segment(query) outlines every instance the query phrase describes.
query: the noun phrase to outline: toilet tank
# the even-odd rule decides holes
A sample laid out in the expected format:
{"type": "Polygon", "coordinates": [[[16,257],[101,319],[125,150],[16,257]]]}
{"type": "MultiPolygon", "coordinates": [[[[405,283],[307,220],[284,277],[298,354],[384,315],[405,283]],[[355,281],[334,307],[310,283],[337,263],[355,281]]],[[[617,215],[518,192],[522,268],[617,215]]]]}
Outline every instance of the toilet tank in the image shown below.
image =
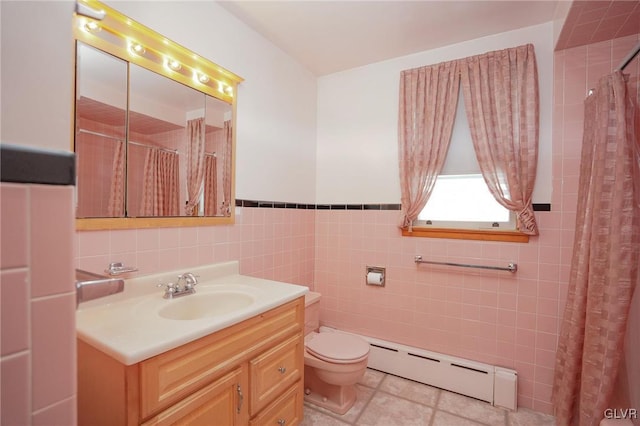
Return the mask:
{"type": "Polygon", "coordinates": [[[319,304],[321,295],[315,292],[308,292],[305,296],[305,335],[312,331],[318,331],[319,326],[320,326],[319,322],[320,310],[319,304]]]}

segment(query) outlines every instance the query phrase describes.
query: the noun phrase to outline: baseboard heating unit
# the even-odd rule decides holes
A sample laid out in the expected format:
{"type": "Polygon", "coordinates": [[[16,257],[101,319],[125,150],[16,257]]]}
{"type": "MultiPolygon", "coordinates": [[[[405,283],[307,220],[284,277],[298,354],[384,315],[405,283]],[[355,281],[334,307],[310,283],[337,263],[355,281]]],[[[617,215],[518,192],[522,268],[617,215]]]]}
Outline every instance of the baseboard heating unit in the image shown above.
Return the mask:
{"type": "MultiPolygon", "coordinates": [[[[517,410],[517,372],[514,370],[441,354],[378,339],[359,335],[371,344],[368,367],[419,382],[485,401],[493,405],[513,410],[517,410]]],[[[320,327],[321,331],[344,332],[328,327],[320,327]]]]}

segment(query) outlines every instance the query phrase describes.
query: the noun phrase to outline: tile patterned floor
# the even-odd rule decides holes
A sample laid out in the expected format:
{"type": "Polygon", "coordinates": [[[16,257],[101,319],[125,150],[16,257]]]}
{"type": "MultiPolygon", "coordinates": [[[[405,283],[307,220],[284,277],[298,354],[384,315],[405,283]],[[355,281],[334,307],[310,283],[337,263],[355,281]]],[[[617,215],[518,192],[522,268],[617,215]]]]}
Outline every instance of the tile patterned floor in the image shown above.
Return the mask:
{"type": "Polygon", "coordinates": [[[348,412],[341,416],[305,402],[303,426],[422,426],[556,426],[554,417],[522,408],[514,412],[491,406],[484,402],[374,370],[368,369],[364,377],[357,386],[358,396],[356,403],[348,412]]]}

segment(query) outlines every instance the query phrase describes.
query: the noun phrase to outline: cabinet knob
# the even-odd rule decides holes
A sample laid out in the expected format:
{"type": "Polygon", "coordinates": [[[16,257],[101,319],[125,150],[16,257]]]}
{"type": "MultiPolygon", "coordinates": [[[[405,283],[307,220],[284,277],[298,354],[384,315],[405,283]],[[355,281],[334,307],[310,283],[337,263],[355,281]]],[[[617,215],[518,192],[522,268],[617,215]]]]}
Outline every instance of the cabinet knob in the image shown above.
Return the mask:
{"type": "Polygon", "coordinates": [[[281,374],[285,374],[286,370],[286,367],[282,366],[278,368],[278,370],[281,374]]]}
{"type": "Polygon", "coordinates": [[[277,422],[279,426],[284,426],[286,424],[286,420],[281,418],[280,420],[279,418],[277,422]]]}

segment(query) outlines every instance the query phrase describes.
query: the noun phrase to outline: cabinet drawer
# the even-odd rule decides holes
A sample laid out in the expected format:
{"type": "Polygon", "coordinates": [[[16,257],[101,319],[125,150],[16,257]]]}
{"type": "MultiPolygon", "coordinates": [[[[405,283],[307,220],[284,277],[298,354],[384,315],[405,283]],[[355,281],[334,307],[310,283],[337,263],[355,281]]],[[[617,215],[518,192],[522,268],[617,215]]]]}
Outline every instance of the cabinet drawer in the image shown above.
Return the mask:
{"type": "Polygon", "coordinates": [[[297,334],[252,360],[250,364],[251,397],[250,412],[251,416],[255,415],[272,401],[287,388],[303,377],[303,365],[304,359],[302,334],[297,334]]]}
{"type": "Polygon", "coordinates": [[[240,415],[242,400],[241,394],[244,384],[242,378],[242,367],[237,369],[219,379],[155,416],[141,426],[188,425],[231,426],[243,423],[240,415]]]}
{"type": "Polygon", "coordinates": [[[250,422],[250,426],[294,426],[299,424],[303,418],[303,384],[302,379],[289,389],[280,397],[270,405],[250,422]]]}
{"type": "Polygon", "coordinates": [[[292,335],[299,336],[303,326],[304,305],[301,298],[230,327],[144,361],[140,363],[140,418],[145,419],[158,413],[207,385],[217,378],[229,372],[240,363],[245,362],[259,354],[267,348],[292,335]]]}

